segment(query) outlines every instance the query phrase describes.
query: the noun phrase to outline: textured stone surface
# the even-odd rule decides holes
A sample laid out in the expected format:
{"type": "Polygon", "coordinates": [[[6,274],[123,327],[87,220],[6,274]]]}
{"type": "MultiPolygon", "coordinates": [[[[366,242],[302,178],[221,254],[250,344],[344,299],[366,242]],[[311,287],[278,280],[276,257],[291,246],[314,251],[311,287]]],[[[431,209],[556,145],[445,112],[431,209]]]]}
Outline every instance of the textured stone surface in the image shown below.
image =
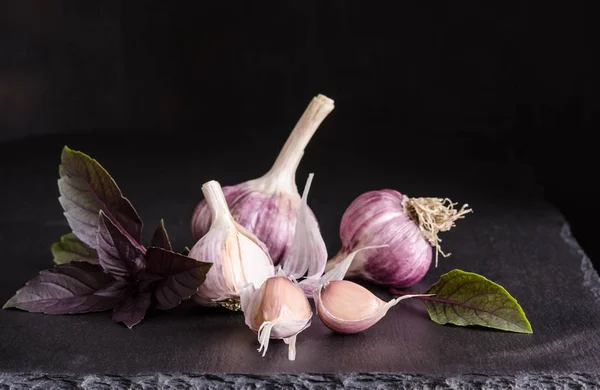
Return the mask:
{"type": "MultiPolygon", "coordinates": [[[[351,388],[390,388],[418,386],[424,388],[595,388],[600,372],[600,281],[590,262],[570,234],[568,224],[555,208],[542,200],[528,171],[484,138],[444,138],[429,147],[434,158],[419,160],[416,148],[393,154],[395,146],[381,144],[381,153],[359,159],[360,151],[343,143],[311,145],[297,177],[300,184],[310,170],[316,172],[309,202],[318,217],[331,255],[339,244],[337,229],[343,211],[353,198],[366,190],[393,187],[411,196],[447,196],[458,202],[468,202],[476,211],[443,237],[444,250],[453,253],[411,290],[421,292],[443,273],[455,268],[479,273],[503,285],[519,301],[533,326],[534,334],[525,335],[480,329],[438,325],[430,321],[421,303],[415,300],[397,305],[379,324],[360,334],[345,337],[332,334],[315,316],[312,326],[299,336],[297,361],[288,362],[285,344],[274,341],[264,359],[258,354],[256,336],[245,327],[242,316],[222,309],[205,309],[186,304],[170,312],[152,312],[132,331],[111,321],[107,313],[65,316],[49,316],[12,310],[0,310],[0,388],[149,388],[288,388],[333,388],[347,385],[351,388]]],[[[144,146],[130,138],[113,139],[99,137],[68,139],[69,146],[91,154],[109,170],[145,220],[147,239],[161,216],[177,248],[190,245],[189,220],[203,182],[214,178],[227,185],[260,175],[267,169],[278,142],[266,140],[247,150],[244,140],[232,141],[228,148],[218,150],[208,142],[197,146],[193,153],[181,152],[185,140],[143,139],[144,146]]],[[[51,266],[49,245],[68,229],[57,201],[56,177],[61,147],[67,138],[53,137],[0,146],[0,180],[3,184],[0,206],[0,244],[3,249],[0,277],[0,301],[4,301],[41,269],[51,266]]],[[[406,142],[416,144],[425,140],[416,136],[406,142]]],[[[389,298],[385,291],[373,290],[383,298],[389,298]]]]}
{"type": "Polygon", "coordinates": [[[209,375],[163,374],[125,377],[97,375],[79,376],[39,375],[14,374],[10,375],[0,374],[0,388],[13,389],[77,389],[90,390],[114,388],[122,388],[138,390],[165,389],[230,389],[241,388],[249,390],[254,389],[340,389],[396,389],[401,388],[441,390],[445,389],[468,390],[474,389],[493,390],[501,390],[518,388],[537,389],[551,388],[578,389],[596,389],[600,380],[600,376],[584,374],[551,374],[539,375],[525,374],[510,376],[492,376],[468,374],[446,378],[439,378],[422,375],[398,374],[364,374],[348,373],[335,375],[311,375],[307,374],[299,375],[209,375]]]}

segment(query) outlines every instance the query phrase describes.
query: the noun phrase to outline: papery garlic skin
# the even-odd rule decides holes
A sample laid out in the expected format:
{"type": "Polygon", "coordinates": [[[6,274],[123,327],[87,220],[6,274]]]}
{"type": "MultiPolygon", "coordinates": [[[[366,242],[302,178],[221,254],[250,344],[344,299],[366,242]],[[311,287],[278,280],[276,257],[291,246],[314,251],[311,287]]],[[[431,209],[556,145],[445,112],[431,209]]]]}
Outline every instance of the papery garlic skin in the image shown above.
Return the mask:
{"type": "Polygon", "coordinates": [[[194,299],[198,303],[209,306],[217,305],[222,301],[238,300],[242,288],[249,284],[259,287],[270,277],[274,275],[275,271],[272,260],[266,247],[251,233],[234,220],[229,211],[219,183],[215,181],[211,181],[204,184],[202,189],[212,216],[210,229],[191,249],[188,256],[198,260],[209,259],[214,264],[207,274],[205,282],[201,285],[194,299]]]}
{"type": "Polygon", "coordinates": [[[286,255],[280,260],[280,265],[285,275],[298,279],[305,277],[299,284],[307,296],[312,297],[313,287],[321,278],[325,269],[327,261],[327,249],[319,228],[318,224],[308,206],[307,201],[308,195],[314,174],[310,173],[303,192],[301,205],[298,209],[294,236],[292,242],[292,246],[286,255]]]}
{"type": "Polygon", "coordinates": [[[252,285],[245,286],[241,294],[241,305],[245,318],[245,322],[250,329],[257,333],[260,344],[259,352],[263,352],[263,358],[267,351],[270,339],[283,339],[289,346],[288,360],[295,360],[296,350],[296,336],[310,325],[312,316],[312,310],[308,300],[298,285],[287,277],[280,274],[266,280],[262,286],[258,289],[252,285]]]}
{"type": "MultiPolygon", "coordinates": [[[[295,230],[297,210],[302,202],[298,192],[288,191],[273,192],[263,184],[268,183],[269,179],[255,179],[238,185],[223,187],[223,192],[232,215],[235,221],[246,228],[261,240],[267,247],[275,265],[288,253],[295,230]]],[[[195,238],[201,237],[207,232],[211,222],[210,212],[203,199],[197,207],[192,218],[192,232],[195,238]]]]}
{"type": "Polygon", "coordinates": [[[317,309],[317,315],[326,326],[335,332],[345,334],[354,334],[365,330],[373,326],[385,316],[389,309],[405,299],[425,295],[421,294],[407,295],[385,302],[377,297],[367,289],[353,282],[345,280],[334,280],[319,288],[314,295],[317,309]]]}
{"type": "MultiPolygon", "coordinates": [[[[305,148],[319,126],[325,118],[334,108],[334,101],[323,95],[317,95],[311,102],[294,128],[271,169],[263,177],[232,186],[227,186],[223,188],[226,200],[232,215],[235,220],[254,234],[266,245],[275,264],[279,263],[286,255],[290,249],[294,235],[297,211],[301,203],[301,199],[295,181],[295,174],[305,148]]],[[[206,201],[202,200],[197,206],[192,217],[192,234],[197,239],[201,238],[208,231],[210,224],[210,213],[207,209],[206,201]]],[[[314,215],[311,210],[310,215],[314,220],[314,215]]]]}
{"type": "Polygon", "coordinates": [[[341,250],[328,264],[328,269],[345,257],[356,248],[367,246],[386,245],[386,247],[357,253],[347,273],[346,277],[357,277],[383,285],[387,285],[399,287],[409,287],[420,281],[428,271],[432,260],[432,246],[423,236],[419,227],[404,210],[403,203],[405,196],[394,190],[387,189],[376,191],[369,191],[359,196],[352,202],[343,215],[340,228],[341,250]]]}

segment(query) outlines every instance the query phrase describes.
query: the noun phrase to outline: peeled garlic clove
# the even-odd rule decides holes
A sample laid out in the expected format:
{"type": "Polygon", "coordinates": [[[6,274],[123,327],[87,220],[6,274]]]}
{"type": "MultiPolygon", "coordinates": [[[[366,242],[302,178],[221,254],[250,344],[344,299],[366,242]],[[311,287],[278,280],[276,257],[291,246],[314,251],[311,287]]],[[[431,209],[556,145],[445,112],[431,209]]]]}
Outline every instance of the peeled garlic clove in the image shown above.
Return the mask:
{"type": "Polygon", "coordinates": [[[353,282],[345,280],[334,280],[319,288],[314,296],[317,309],[317,314],[323,323],[329,328],[337,333],[350,334],[361,332],[371,327],[384,317],[388,310],[402,300],[413,297],[424,296],[420,294],[401,296],[386,303],[374,295],[367,289],[353,282]]]}
{"type": "Polygon", "coordinates": [[[312,311],[308,300],[301,289],[293,281],[279,272],[278,276],[274,276],[266,280],[260,288],[250,285],[244,287],[241,293],[241,305],[245,318],[245,322],[251,330],[257,333],[260,346],[259,350],[264,358],[267,351],[270,339],[283,339],[288,345],[288,360],[295,360],[296,348],[296,336],[310,325],[312,316],[312,311]]]}
{"type": "Polygon", "coordinates": [[[239,295],[242,288],[249,283],[259,287],[266,280],[275,274],[273,263],[265,246],[251,233],[234,221],[230,213],[219,183],[215,181],[209,181],[203,185],[202,189],[212,216],[212,222],[209,231],[192,248],[187,256],[200,260],[210,259],[213,265],[207,274],[205,282],[201,285],[195,297],[195,301],[203,305],[212,306],[219,304],[229,308],[237,309],[236,305],[239,301],[239,295]]]}
{"type": "MultiPolygon", "coordinates": [[[[235,220],[254,234],[266,245],[275,264],[279,263],[289,251],[294,237],[297,211],[302,202],[295,183],[295,174],[306,146],[321,123],[334,108],[334,101],[323,95],[317,95],[310,103],[294,128],[271,169],[262,177],[233,186],[224,187],[223,191],[232,214],[235,220]]],[[[211,215],[204,200],[197,205],[192,218],[192,233],[197,240],[209,231],[211,220],[211,215]]],[[[312,218],[316,225],[316,220],[310,211],[307,218],[312,218]]]]}

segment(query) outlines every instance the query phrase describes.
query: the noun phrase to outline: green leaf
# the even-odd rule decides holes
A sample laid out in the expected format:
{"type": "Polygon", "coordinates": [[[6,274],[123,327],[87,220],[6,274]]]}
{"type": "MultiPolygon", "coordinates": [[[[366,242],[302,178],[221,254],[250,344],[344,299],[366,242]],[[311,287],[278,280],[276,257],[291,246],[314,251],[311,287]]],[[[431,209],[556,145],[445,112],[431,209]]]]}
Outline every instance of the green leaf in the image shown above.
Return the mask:
{"type": "Polygon", "coordinates": [[[522,308],[512,296],[501,286],[478,274],[455,269],[441,276],[439,281],[433,285],[425,293],[436,295],[422,299],[431,319],[438,324],[452,324],[462,326],[477,325],[506,331],[533,334],[531,326],[522,308]]]}
{"type": "Polygon", "coordinates": [[[51,251],[53,255],[54,263],[59,264],[67,263],[72,261],[81,262],[85,262],[93,264],[97,264],[98,255],[95,249],[91,248],[80,240],[77,237],[74,233],[69,233],[61,237],[60,241],[51,245],[51,251]]]}

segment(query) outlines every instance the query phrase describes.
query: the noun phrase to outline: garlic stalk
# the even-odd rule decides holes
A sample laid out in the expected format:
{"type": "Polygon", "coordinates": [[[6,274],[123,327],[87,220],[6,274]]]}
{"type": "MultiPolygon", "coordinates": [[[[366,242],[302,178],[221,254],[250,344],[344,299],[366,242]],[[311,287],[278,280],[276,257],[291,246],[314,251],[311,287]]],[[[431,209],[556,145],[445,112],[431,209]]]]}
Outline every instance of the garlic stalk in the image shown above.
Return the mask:
{"type": "Polygon", "coordinates": [[[260,287],[265,280],[274,275],[274,267],[267,249],[259,239],[236,222],[231,215],[219,183],[215,181],[209,181],[201,187],[211,215],[211,225],[209,230],[192,248],[188,256],[198,260],[210,259],[213,264],[200,288],[193,299],[200,304],[210,306],[221,305],[234,310],[239,309],[239,295],[242,288],[248,284],[260,287]]]}
{"type": "MultiPolygon", "coordinates": [[[[295,181],[295,173],[308,143],[321,123],[334,108],[334,101],[323,95],[319,95],[313,98],[289,136],[271,169],[262,177],[236,185],[223,187],[223,191],[231,213],[236,221],[257,236],[266,245],[275,264],[279,263],[289,251],[292,244],[295,230],[297,211],[301,203],[301,199],[295,181]]],[[[192,219],[192,233],[197,240],[209,231],[211,216],[205,200],[202,200],[195,209],[192,219]]],[[[310,211],[307,217],[316,220],[310,211]]]]}
{"type": "Polygon", "coordinates": [[[250,284],[244,287],[241,293],[241,307],[245,317],[245,322],[251,330],[257,333],[260,346],[258,350],[264,358],[267,351],[270,339],[283,339],[288,346],[288,360],[295,360],[296,352],[296,336],[310,325],[312,316],[312,309],[304,293],[293,280],[289,278],[280,270],[277,275],[267,279],[261,287],[257,289],[254,285],[250,284]]]}

